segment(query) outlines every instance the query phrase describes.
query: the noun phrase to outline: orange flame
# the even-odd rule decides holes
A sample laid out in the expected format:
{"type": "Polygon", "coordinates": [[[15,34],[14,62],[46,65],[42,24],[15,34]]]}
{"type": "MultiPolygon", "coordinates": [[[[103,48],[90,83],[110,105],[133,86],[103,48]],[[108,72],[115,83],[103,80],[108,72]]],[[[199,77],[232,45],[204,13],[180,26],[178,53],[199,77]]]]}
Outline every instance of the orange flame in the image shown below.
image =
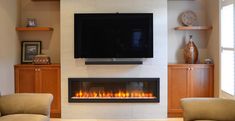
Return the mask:
{"type": "Polygon", "coordinates": [[[81,90],[77,92],[76,91],[75,96],[76,98],[81,97],[95,97],[93,98],[97,97],[102,98],[102,97],[107,98],[115,97],[122,98],[138,98],[136,97],[141,98],[141,97],[148,98],[152,98],[156,97],[152,94],[154,93],[148,92],[131,92],[121,91],[121,90],[117,92],[102,92],[104,91],[100,92],[89,92],[81,91],[81,90]]]}

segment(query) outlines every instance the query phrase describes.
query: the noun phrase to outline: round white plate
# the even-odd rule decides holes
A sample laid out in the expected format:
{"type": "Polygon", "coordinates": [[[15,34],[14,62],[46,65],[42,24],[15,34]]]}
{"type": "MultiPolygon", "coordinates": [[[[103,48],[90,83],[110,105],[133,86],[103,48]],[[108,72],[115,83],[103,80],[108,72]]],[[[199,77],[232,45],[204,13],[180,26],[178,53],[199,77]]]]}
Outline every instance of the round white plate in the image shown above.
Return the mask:
{"type": "Polygon", "coordinates": [[[186,11],[181,14],[181,18],[182,24],[186,25],[187,26],[191,26],[195,24],[197,20],[197,18],[196,14],[192,11],[186,11]]]}

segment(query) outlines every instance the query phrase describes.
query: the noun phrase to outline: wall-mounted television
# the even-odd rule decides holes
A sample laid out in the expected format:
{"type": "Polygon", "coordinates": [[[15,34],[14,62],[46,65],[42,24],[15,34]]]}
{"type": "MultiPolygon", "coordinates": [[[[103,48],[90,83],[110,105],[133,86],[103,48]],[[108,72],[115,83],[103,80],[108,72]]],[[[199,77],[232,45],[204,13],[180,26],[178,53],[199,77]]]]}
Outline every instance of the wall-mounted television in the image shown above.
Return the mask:
{"type": "Polygon", "coordinates": [[[77,58],[153,58],[153,13],[116,13],[112,14],[108,13],[80,13],[74,15],[74,30],[75,28],[74,35],[75,39],[74,40],[74,57],[77,58]]]}

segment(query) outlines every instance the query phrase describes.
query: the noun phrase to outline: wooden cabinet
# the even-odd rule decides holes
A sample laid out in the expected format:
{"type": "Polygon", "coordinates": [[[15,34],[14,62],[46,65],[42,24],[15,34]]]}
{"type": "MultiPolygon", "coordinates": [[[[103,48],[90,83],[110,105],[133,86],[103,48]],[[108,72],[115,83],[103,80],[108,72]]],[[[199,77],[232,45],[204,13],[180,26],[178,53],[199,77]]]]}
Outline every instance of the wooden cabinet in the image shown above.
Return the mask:
{"type": "Polygon", "coordinates": [[[184,67],[181,66],[177,67],[168,66],[168,117],[172,117],[177,116],[177,115],[182,113],[182,110],[180,104],[180,99],[183,98],[187,97],[189,92],[187,91],[188,85],[187,87],[188,81],[188,68],[184,67]]]}
{"type": "Polygon", "coordinates": [[[212,97],[213,95],[213,65],[211,64],[172,64],[168,65],[168,117],[178,117],[182,116],[182,111],[181,107],[180,102],[181,99],[187,97],[212,97]]]}
{"type": "Polygon", "coordinates": [[[60,80],[60,66],[59,64],[43,65],[30,65],[23,64],[19,65],[15,65],[15,92],[18,93],[49,93],[53,94],[53,101],[51,107],[51,117],[61,117],[61,107],[60,80]]]}
{"type": "Polygon", "coordinates": [[[18,92],[32,93],[36,92],[36,81],[31,81],[34,80],[35,80],[36,75],[35,70],[34,68],[30,67],[31,68],[27,67],[29,68],[15,68],[15,91],[18,92]]]}

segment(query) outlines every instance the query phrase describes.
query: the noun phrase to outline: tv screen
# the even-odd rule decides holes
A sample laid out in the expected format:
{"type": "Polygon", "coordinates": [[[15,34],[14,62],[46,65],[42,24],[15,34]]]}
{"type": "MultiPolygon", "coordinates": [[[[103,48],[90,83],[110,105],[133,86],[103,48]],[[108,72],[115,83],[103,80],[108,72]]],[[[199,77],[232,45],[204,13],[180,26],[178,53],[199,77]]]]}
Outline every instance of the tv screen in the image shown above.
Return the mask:
{"type": "Polygon", "coordinates": [[[74,35],[75,35],[74,57],[77,58],[149,58],[153,57],[153,13],[133,13],[119,14],[121,13],[113,14],[104,13],[94,14],[89,14],[75,14],[75,31],[74,35]]]}

